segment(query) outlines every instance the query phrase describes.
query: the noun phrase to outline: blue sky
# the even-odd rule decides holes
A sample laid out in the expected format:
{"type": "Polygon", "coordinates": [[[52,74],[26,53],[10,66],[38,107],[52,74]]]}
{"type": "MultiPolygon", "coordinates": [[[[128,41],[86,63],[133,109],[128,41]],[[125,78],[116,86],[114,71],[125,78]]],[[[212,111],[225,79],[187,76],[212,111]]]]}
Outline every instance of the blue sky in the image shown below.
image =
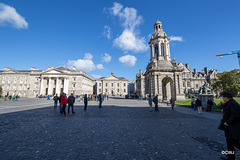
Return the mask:
{"type": "Polygon", "coordinates": [[[46,70],[48,66],[65,66],[71,68],[72,64],[76,66],[78,70],[82,70],[94,77],[107,76],[114,72],[116,76],[124,77],[130,80],[135,79],[136,74],[140,69],[145,70],[150,58],[150,52],[148,44],[150,37],[154,31],[153,26],[157,19],[161,21],[163,25],[163,29],[169,37],[173,37],[170,43],[170,54],[172,58],[175,57],[178,62],[188,63],[191,68],[200,71],[205,67],[217,69],[221,72],[238,68],[238,62],[237,55],[225,56],[220,60],[215,54],[228,53],[229,51],[240,50],[240,13],[239,11],[240,1],[236,0],[227,1],[225,0],[203,0],[199,1],[187,0],[147,0],[149,1],[141,0],[104,1],[96,0],[80,1],[72,0],[36,0],[32,1],[28,0],[2,0],[0,4],[0,70],[7,66],[17,70],[22,70],[29,69],[33,66],[41,70],[46,70]]]}

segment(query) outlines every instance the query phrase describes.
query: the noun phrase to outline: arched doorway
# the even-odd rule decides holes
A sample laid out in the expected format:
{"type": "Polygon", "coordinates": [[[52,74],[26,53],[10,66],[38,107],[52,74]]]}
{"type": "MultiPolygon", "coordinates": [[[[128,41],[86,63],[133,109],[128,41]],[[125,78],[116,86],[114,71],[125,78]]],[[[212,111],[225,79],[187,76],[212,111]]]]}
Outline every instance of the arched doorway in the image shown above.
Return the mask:
{"type": "Polygon", "coordinates": [[[162,84],[162,91],[163,99],[169,98],[167,99],[169,99],[173,97],[174,98],[175,98],[174,95],[173,80],[169,77],[165,77],[164,79],[163,77],[162,84]]]}

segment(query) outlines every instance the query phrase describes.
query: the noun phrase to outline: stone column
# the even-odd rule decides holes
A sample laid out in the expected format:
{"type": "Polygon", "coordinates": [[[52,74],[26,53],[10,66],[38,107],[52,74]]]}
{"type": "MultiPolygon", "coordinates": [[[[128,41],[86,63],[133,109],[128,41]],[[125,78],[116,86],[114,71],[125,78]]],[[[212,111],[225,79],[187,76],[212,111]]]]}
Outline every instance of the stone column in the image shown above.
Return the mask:
{"type": "Polygon", "coordinates": [[[151,62],[153,58],[152,48],[152,45],[150,45],[150,54],[151,60],[150,58],[151,62]]]}
{"type": "Polygon", "coordinates": [[[48,95],[52,95],[52,91],[51,78],[49,78],[48,91],[48,95]]]}
{"type": "Polygon", "coordinates": [[[44,78],[41,78],[41,82],[40,91],[40,96],[41,94],[44,95],[43,91],[44,93],[44,89],[43,82],[44,78]]]}
{"type": "Polygon", "coordinates": [[[60,89],[59,82],[59,78],[57,78],[56,81],[56,94],[60,95],[60,89]]]}
{"type": "Polygon", "coordinates": [[[155,53],[155,49],[153,43],[152,46],[152,54],[154,59],[156,57],[155,53]]]}
{"type": "Polygon", "coordinates": [[[163,95],[162,90],[162,80],[160,74],[158,77],[158,85],[159,89],[158,87],[159,94],[158,92],[159,96],[159,99],[162,99],[163,95]]]}
{"type": "Polygon", "coordinates": [[[68,79],[66,78],[64,78],[64,94],[65,92],[68,96],[68,79]]]}
{"type": "Polygon", "coordinates": [[[159,40],[158,45],[159,50],[158,48],[159,52],[159,56],[162,56],[161,49],[161,44],[159,40]]]}

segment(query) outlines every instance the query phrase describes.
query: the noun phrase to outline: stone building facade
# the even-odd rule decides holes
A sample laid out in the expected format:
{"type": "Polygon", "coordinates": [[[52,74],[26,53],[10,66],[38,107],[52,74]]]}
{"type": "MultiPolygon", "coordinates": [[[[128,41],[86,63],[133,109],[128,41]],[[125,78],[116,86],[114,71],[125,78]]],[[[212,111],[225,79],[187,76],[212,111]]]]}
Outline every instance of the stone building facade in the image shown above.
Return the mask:
{"type": "Polygon", "coordinates": [[[63,66],[56,68],[52,66],[45,70],[38,70],[34,67],[31,67],[30,70],[14,70],[6,66],[4,70],[0,71],[0,84],[3,90],[2,96],[7,94],[12,95],[18,95],[21,97],[30,97],[28,98],[35,97],[41,95],[52,95],[59,94],[63,92],[67,94],[73,93],[76,95],[88,94],[92,94],[93,92],[94,81],[92,77],[81,71],[77,72],[75,66],[71,70],[63,66]]]}
{"type": "Polygon", "coordinates": [[[113,71],[109,77],[102,77],[96,80],[95,89],[95,94],[97,94],[97,95],[101,93],[105,95],[112,96],[124,96],[128,94],[128,80],[123,77],[119,77],[115,76],[113,71]]]}
{"type": "Polygon", "coordinates": [[[176,62],[174,57],[171,61],[169,43],[170,39],[163,30],[161,21],[157,21],[154,25],[154,32],[149,42],[150,48],[150,61],[147,66],[145,71],[142,74],[142,70],[136,74],[136,83],[137,95],[141,96],[152,95],[152,96],[159,95],[158,98],[160,99],[173,98],[177,100],[181,100],[185,99],[185,94],[195,92],[203,85],[205,80],[213,78],[216,78],[216,70],[206,73],[207,74],[201,73],[192,73],[187,64],[185,66],[182,62],[180,63],[176,62]]]}

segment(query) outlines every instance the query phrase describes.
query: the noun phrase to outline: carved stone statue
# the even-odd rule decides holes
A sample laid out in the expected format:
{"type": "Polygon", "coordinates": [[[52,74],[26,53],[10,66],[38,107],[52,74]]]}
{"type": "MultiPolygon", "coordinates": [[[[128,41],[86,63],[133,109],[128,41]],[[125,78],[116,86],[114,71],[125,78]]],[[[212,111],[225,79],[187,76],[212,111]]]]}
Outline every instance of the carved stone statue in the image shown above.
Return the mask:
{"type": "Polygon", "coordinates": [[[211,94],[211,85],[205,81],[204,85],[201,87],[200,88],[198,92],[200,94],[211,94]]]}

